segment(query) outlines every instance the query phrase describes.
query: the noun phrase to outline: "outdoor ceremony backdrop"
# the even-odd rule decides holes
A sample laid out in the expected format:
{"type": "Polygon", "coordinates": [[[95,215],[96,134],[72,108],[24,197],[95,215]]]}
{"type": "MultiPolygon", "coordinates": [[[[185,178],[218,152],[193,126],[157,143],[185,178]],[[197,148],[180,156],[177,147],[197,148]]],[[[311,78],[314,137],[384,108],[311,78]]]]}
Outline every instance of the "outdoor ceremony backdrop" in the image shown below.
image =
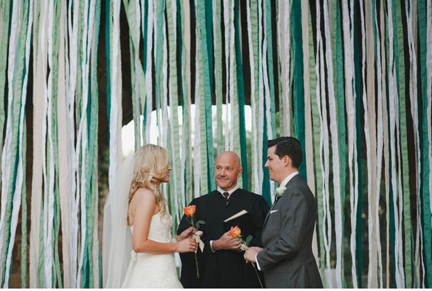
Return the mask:
{"type": "Polygon", "coordinates": [[[305,156],[299,171],[317,197],[318,214],[315,250],[325,287],[432,287],[431,231],[432,165],[432,0],[426,0],[315,0],[199,0],[193,1],[171,0],[0,0],[0,136],[1,166],[0,275],[1,287],[9,287],[13,268],[20,271],[21,287],[101,287],[103,283],[101,240],[98,232],[99,166],[103,149],[109,149],[109,186],[113,181],[122,159],[121,129],[126,111],[131,109],[135,127],[135,149],[157,135],[157,142],[168,149],[173,170],[170,183],[163,188],[176,226],[186,205],[194,198],[215,189],[214,157],[225,149],[239,153],[244,170],[239,185],[263,196],[271,204],[274,187],[265,168],[267,140],[290,134],[300,140],[305,156]],[[245,129],[245,106],[251,106],[251,133],[245,129]],[[157,124],[157,132],[150,132],[151,124],[157,124]],[[216,106],[216,115],[212,118],[212,106],[216,106]]]}

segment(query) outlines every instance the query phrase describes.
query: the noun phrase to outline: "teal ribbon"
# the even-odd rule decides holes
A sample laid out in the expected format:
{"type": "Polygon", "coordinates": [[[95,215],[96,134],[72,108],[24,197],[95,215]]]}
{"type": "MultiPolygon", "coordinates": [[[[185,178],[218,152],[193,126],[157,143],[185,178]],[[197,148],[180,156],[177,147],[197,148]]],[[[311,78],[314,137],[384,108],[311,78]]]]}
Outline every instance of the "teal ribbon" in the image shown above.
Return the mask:
{"type": "MultiPolygon", "coordinates": [[[[263,167],[263,174],[262,191],[262,195],[270,207],[272,205],[271,196],[270,181],[269,172],[268,168],[263,167]]],[[[267,133],[267,126],[264,126],[263,135],[263,144],[262,159],[263,165],[266,163],[267,159],[267,140],[268,142],[267,133]]],[[[264,125],[267,123],[266,119],[266,115],[265,113],[263,117],[264,121],[264,125]]],[[[265,99],[264,98],[264,103],[265,103],[265,99]]]]}
{"type": "MultiPolygon", "coordinates": [[[[291,14],[291,22],[292,40],[293,56],[292,60],[294,64],[293,77],[294,77],[293,96],[295,96],[294,103],[295,134],[295,136],[300,142],[303,154],[303,162],[306,161],[305,138],[305,123],[304,100],[304,83],[303,76],[304,72],[303,65],[303,55],[301,19],[301,0],[293,0],[291,14]]],[[[307,180],[306,169],[306,163],[304,162],[299,166],[299,172],[304,179],[307,180]]]]}
{"type": "Polygon", "coordinates": [[[237,69],[237,83],[238,91],[239,113],[239,122],[241,162],[243,170],[242,175],[243,189],[248,190],[248,168],[247,157],[246,142],[245,113],[245,97],[244,86],[243,69],[241,51],[240,33],[239,20],[239,5],[241,4],[235,1],[234,8],[235,33],[237,69]]]}
{"type": "Polygon", "coordinates": [[[426,288],[432,288],[432,262],[430,246],[432,245],[431,230],[431,216],[429,190],[429,186],[432,181],[429,180],[430,166],[430,161],[428,157],[429,153],[428,130],[430,121],[427,116],[428,101],[429,103],[431,98],[426,98],[427,94],[427,73],[426,69],[427,59],[427,44],[426,17],[425,0],[419,0],[417,5],[418,9],[419,46],[420,52],[420,61],[419,63],[421,71],[420,77],[421,79],[421,87],[418,92],[422,102],[421,108],[423,108],[419,126],[420,126],[420,144],[421,148],[420,159],[422,162],[421,174],[422,173],[421,182],[422,222],[423,228],[424,244],[423,248],[424,252],[425,278],[426,288]]]}
{"type": "MultiPolygon", "coordinates": [[[[357,267],[359,285],[357,286],[360,288],[362,287],[361,280],[363,260],[362,224],[363,220],[362,216],[363,210],[363,179],[361,149],[362,144],[361,143],[362,138],[361,123],[361,118],[360,114],[362,105],[361,94],[361,76],[360,69],[361,67],[359,58],[360,54],[358,49],[359,45],[358,43],[361,37],[359,34],[358,30],[354,29],[354,58],[355,76],[354,74],[355,82],[355,93],[357,97],[355,101],[356,123],[356,128],[358,129],[356,132],[356,137],[357,157],[354,157],[357,159],[358,173],[358,198],[357,211],[356,238],[356,245],[357,267]]],[[[356,15],[358,14],[354,13],[354,23],[360,22],[356,15]]]]}
{"type": "MultiPolygon", "coordinates": [[[[28,247],[27,240],[28,236],[27,235],[27,200],[26,202],[27,196],[27,192],[26,183],[27,179],[26,170],[23,173],[23,179],[21,203],[22,210],[21,223],[21,235],[22,233],[21,240],[21,288],[27,288],[27,245],[28,247]]],[[[26,165],[27,145],[26,141],[23,145],[23,153],[22,151],[23,159],[23,165],[26,165]]],[[[24,127],[23,140],[27,141],[27,127],[25,122],[24,127]]]]}
{"type": "MultiPolygon", "coordinates": [[[[106,79],[107,83],[106,87],[107,93],[106,92],[107,104],[107,123],[109,126],[110,122],[111,94],[111,78],[110,74],[111,68],[111,53],[110,49],[111,43],[111,29],[112,31],[111,25],[112,19],[111,15],[112,13],[111,8],[112,2],[109,2],[105,7],[105,40],[106,72],[107,76],[106,79]]],[[[108,130],[109,139],[110,137],[110,131],[108,130]]]]}

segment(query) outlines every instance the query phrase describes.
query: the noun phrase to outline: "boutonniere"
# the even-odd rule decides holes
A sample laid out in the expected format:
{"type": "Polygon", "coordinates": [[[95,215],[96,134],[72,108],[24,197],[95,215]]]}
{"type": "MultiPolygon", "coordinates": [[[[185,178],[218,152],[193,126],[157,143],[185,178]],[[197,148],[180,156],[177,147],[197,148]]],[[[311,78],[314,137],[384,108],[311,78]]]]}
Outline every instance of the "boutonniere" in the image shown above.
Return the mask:
{"type": "Polygon", "coordinates": [[[278,188],[277,187],[274,193],[275,196],[278,197],[282,196],[284,193],[286,189],[286,187],[282,186],[278,188]]]}

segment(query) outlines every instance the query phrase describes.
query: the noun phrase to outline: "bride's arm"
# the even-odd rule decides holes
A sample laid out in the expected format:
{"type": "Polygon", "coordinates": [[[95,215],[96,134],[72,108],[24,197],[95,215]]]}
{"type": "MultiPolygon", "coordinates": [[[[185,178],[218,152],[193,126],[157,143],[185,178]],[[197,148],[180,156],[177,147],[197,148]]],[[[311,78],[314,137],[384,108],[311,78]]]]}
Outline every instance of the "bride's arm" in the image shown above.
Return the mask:
{"type": "Polygon", "coordinates": [[[158,206],[156,203],[156,198],[151,191],[144,189],[139,189],[135,194],[133,200],[133,204],[131,203],[134,220],[133,218],[134,223],[133,240],[132,242],[134,251],[137,253],[153,253],[162,254],[176,252],[190,252],[195,250],[196,244],[192,239],[186,239],[176,243],[161,243],[148,239],[149,230],[152,217],[157,210],[158,206]]]}

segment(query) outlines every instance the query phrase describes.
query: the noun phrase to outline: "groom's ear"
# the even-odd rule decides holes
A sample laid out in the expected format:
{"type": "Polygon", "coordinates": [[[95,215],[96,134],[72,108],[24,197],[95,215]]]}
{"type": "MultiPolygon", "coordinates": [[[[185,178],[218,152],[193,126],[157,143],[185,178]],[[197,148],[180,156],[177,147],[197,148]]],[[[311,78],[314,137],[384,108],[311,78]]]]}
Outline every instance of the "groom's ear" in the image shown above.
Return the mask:
{"type": "Polygon", "coordinates": [[[289,156],[287,155],[286,155],[282,158],[283,162],[285,168],[286,167],[290,165],[291,164],[291,160],[289,156]]]}

